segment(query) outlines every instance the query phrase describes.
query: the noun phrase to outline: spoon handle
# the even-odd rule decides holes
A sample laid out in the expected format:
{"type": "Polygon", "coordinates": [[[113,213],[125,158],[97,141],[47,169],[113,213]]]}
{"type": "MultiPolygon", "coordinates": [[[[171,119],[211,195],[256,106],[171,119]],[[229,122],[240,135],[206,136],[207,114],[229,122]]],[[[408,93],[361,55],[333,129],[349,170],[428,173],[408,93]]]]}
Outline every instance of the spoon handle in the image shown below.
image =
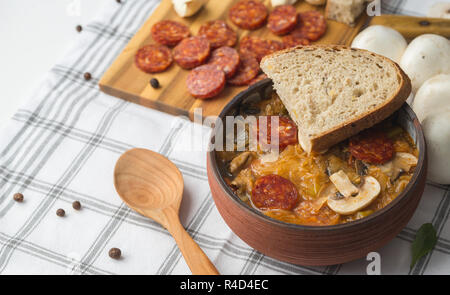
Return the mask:
{"type": "Polygon", "coordinates": [[[185,230],[181,223],[177,213],[171,213],[172,217],[167,220],[170,220],[169,224],[167,228],[175,240],[183,256],[193,275],[219,275],[219,273],[215,267],[204,252],[185,230]]]}

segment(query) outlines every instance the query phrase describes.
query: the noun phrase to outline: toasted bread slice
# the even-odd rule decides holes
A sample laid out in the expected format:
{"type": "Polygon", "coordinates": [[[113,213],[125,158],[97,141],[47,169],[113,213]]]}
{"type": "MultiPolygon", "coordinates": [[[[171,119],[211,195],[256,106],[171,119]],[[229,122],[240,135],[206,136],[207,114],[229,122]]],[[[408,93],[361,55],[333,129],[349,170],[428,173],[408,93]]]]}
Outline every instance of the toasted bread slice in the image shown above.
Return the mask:
{"type": "Polygon", "coordinates": [[[341,46],[299,46],[280,51],[263,58],[261,62],[261,68],[273,82],[275,90],[287,109],[291,117],[299,127],[299,143],[306,152],[322,151],[343,140],[383,120],[401,107],[408,97],[411,91],[411,84],[410,80],[397,64],[389,59],[368,51],[341,46]]]}

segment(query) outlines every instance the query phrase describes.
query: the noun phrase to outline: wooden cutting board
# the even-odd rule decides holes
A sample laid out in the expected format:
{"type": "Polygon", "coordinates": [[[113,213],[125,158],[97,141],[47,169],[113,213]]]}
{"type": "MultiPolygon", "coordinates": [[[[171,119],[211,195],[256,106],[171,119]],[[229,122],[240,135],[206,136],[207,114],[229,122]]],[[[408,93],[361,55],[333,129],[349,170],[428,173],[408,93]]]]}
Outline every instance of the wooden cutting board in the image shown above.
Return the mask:
{"type": "MultiPolygon", "coordinates": [[[[175,115],[188,116],[192,121],[194,108],[202,108],[203,117],[219,114],[225,105],[237,94],[248,86],[238,87],[226,86],[225,90],[218,96],[208,100],[195,99],[187,92],[185,84],[186,77],[189,71],[181,68],[174,63],[167,71],[155,74],[147,74],[139,70],[134,64],[134,56],[138,49],[147,44],[155,43],[150,36],[151,27],[157,22],[164,19],[174,20],[186,24],[190,29],[192,35],[196,35],[200,26],[209,20],[224,19],[237,32],[240,37],[247,35],[257,36],[269,39],[282,40],[270,32],[265,26],[255,31],[250,31],[239,29],[228,19],[228,10],[239,0],[209,0],[208,4],[197,14],[189,18],[182,18],[177,15],[173,8],[170,0],[163,0],[160,4],[136,34],[130,41],[122,52],[106,72],[99,83],[100,89],[105,93],[148,107],[175,115]],[[153,89],[149,83],[150,78],[157,78],[162,86],[158,89],[153,89]]],[[[328,28],[326,34],[316,43],[323,44],[337,44],[350,45],[353,39],[367,20],[367,15],[363,14],[356,25],[352,27],[336,22],[328,20],[328,28]]],[[[323,12],[323,8],[307,4],[304,0],[294,6],[300,11],[319,10],[323,12]]],[[[267,7],[271,10],[270,0],[263,0],[267,7]]]]}
{"type": "Polygon", "coordinates": [[[399,15],[383,15],[372,17],[368,25],[381,25],[389,27],[397,31],[405,37],[408,42],[420,35],[425,34],[435,34],[440,35],[447,38],[450,38],[450,19],[436,18],[418,17],[399,15]]]}

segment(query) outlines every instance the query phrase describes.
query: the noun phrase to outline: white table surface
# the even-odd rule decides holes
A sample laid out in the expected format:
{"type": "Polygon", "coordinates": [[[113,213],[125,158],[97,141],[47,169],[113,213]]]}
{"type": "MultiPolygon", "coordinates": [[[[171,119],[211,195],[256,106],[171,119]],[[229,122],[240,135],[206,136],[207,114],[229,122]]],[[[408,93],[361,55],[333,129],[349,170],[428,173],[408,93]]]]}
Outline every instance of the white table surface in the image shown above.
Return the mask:
{"type": "Polygon", "coordinates": [[[83,25],[93,18],[99,11],[105,2],[113,0],[0,0],[0,115],[0,129],[4,126],[7,121],[32,93],[42,78],[64,53],[79,34],[75,29],[78,24],[83,25]]]}

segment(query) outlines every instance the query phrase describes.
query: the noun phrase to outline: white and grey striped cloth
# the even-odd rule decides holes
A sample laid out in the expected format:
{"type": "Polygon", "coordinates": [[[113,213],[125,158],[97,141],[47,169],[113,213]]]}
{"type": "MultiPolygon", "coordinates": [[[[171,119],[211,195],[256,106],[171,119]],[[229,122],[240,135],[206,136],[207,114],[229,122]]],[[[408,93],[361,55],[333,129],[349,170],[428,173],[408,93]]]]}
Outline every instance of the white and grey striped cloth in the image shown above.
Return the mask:
{"type": "MultiPolygon", "coordinates": [[[[187,150],[193,141],[203,147],[207,136],[191,138],[189,131],[192,123],[103,94],[98,89],[98,80],[133,35],[149,16],[160,1],[144,0],[127,0],[119,4],[114,1],[108,2],[101,16],[85,26],[76,43],[48,74],[26,104],[16,113],[0,136],[0,274],[186,274],[190,273],[174,241],[164,229],[156,223],[129,210],[120,200],[114,189],[112,179],[115,162],[122,153],[133,147],[142,147],[159,152],[171,159],[182,171],[185,182],[185,190],[181,210],[181,219],[188,231],[204,250],[222,274],[365,274],[368,261],[363,259],[346,264],[323,267],[303,267],[280,262],[265,256],[252,249],[231,232],[220,216],[211,197],[205,170],[205,152],[187,150]],[[115,246],[122,250],[123,258],[117,261],[108,257],[108,250],[115,246]],[[22,192],[26,198],[23,203],[14,202],[12,197],[15,192],[22,192]],[[72,210],[71,203],[77,199],[82,203],[82,211],[72,210]],[[57,208],[65,208],[66,216],[62,218],[55,215],[57,208]],[[84,81],[83,72],[92,72],[92,80],[84,81]]],[[[413,219],[397,238],[380,250],[382,274],[450,274],[450,187],[429,184],[413,219]],[[418,228],[425,222],[432,222],[437,230],[439,238],[436,248],[410,270],[410,247],[418,228]]],[[[390,1],[383,7],[391,13],[421,14],[425,11],[420,3],[432,1],[390,1]]]]}

